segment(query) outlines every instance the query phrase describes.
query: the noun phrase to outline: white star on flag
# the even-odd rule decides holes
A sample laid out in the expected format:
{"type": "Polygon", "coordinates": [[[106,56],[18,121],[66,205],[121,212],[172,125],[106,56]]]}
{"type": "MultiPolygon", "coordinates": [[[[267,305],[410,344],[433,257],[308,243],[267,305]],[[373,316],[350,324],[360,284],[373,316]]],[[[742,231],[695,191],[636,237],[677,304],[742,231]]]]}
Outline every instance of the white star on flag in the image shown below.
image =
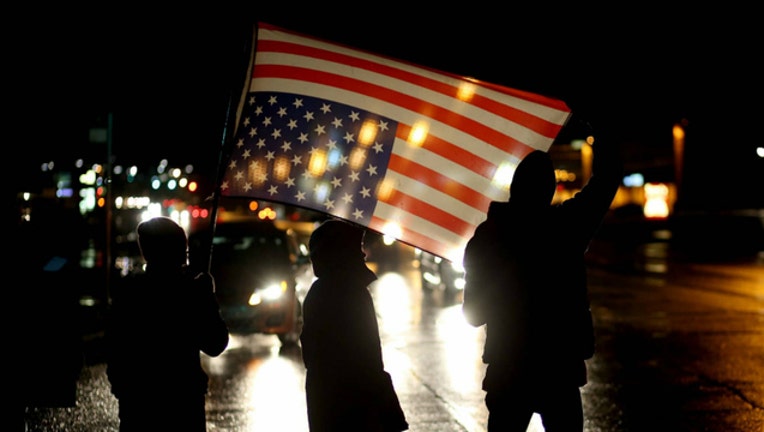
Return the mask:
{"type": "Polygon", "coordinates": [[[484,220],[490,201],[508,199],[509,182],[518,162],[533,149],[547,150],[570,116],[570,109],[560,100],[430,69],[297,33],[265,23],[257,23],[251,69],[237,117],[233,148],[220,188],[221,195],[265,200],[316,210],[392,236],[405,243],[450,260],[461,260],[464,246],[478,224],[484,220]]]}

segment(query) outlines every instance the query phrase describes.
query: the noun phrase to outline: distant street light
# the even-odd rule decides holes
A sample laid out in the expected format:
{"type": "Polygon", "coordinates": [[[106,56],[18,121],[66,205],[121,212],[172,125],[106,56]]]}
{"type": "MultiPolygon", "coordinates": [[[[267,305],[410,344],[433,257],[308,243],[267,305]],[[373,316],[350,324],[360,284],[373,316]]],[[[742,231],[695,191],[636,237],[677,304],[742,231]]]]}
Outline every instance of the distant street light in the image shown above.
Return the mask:
{"type": "Polygon", "coordinates": [[[585,143],[581,145],[580,149],[581,153],[581,173],[582,177],[581,182],[582,185],[588,181],[592,174],[593,151],[591,146],[594,145],[595,141],[594,137],[588,136],[586,139],[585,143]]]}
{"type": "Polygon", "coordinates": [[[685,130],[681,124],[678,123],[674,125],[672,132],[673,136],[674,164],[674,172],[677,194],[681,194],[681,187],[683,171],[685,136],[685,130]]]}

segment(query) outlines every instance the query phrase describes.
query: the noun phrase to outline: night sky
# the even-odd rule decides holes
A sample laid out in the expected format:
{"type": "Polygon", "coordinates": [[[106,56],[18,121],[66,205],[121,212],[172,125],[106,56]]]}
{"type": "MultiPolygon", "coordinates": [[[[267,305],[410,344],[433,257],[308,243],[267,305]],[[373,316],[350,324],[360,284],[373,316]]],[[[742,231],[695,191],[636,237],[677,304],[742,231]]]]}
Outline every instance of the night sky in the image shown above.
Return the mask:
{"type": "Polygon", "coordinates": [[[245,41],[252,21],[258,20],[436,69],[562,99],[573,109],[574,117],[592,123],[596,130],[629,144],[635,153],[671,149],[671,126],[684,118],[687,122],[687,177],[700,179],[710,175],[707,185],[713,194],[747,207],[764,208],[764,161],[754,159],[755,146],[764,144],[760,131],[763,68],[760,64],[762,33],[752,11],[696,10],[586,10],[570,6],[563,10],[523,10],[507,6],[500,11],[468,2],[459,10],[355,4],[351,9],[315,4],[308,6],[276,2],[234,10],[219,6],[177,11],[143,11],[114,5],[111,10],[49,10],[26,14],[12,43],[10,68],[12,148],[16,148],[22,162],[35,165],[43,153],[64,159],[83,152],[101,151],[87,140],[87,129],[104,123],[105,113],[112,113],[114,133],[111,151],[122,163],[166,157],[191,162],[210,172],[216,170],[230,92],[239,84],[245,41]]]}

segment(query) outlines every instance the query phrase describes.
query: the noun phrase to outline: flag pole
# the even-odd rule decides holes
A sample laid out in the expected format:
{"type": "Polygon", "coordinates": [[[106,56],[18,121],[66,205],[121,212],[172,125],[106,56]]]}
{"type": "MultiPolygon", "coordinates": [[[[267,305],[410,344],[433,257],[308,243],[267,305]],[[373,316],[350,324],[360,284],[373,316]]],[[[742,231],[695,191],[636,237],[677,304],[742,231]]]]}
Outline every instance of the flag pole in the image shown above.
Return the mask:
{"type": "Polygon", "coordinates": [[[210,272],[212,259],[212,241],[215,232],[217,221],[222,180],[223,180],[226,168],[225,164],[231,152],[232,139],[235,134],[238,121],[245,99],[248,90],[254,64],[255,41],[257,32],[257,25],[250,22],[248,26],[251,32],[245,37],[242,56],[246,55],[247,61],[246,74],[243,80],[240,74],[241,68],[237,62],[232,79],[233,83],[229,88],[228,100],[222,135],[220,150],[218,157],[217,170],[215,180],[215,186],[212,196],[207,199],[212,199],[212,207],[210,213],[210,225],[208,229],[209,236],[205,244],[206,270],[210,272]],[[237,98],[233,97],[238,94],[237,98]]]}

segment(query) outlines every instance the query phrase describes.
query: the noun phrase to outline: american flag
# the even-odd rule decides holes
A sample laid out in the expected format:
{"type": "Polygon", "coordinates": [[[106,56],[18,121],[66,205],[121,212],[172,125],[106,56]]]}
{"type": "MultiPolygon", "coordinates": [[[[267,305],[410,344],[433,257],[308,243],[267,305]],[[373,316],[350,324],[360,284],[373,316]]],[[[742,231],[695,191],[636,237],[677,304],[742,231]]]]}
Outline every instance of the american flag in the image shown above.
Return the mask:
{"type": "Polygon", "coordinates": [[[535,149],[547,150],[569,117],[570,109],[560,100],[434,70],[297,33],[265,23],[258,23],[251,71],[237,116],[232,148],[221,185],[221,195],[257,199],[308,208],[367,227],[449,260],[461,260],[464,246],[478,224],[484,220],[491,200],[506,200],[514,168],[525,155],[535,149]]]}

